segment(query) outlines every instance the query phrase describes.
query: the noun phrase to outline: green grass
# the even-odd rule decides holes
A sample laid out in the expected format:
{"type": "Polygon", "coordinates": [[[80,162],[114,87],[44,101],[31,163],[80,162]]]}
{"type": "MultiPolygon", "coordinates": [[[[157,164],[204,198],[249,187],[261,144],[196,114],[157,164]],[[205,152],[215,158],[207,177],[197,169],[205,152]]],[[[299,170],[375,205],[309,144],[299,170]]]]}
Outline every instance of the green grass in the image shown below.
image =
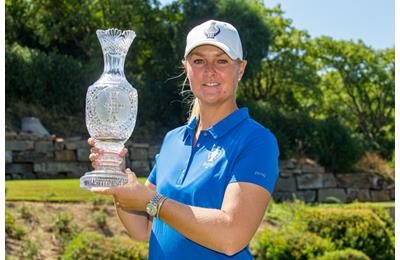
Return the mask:
{"type": "MultiPolygon", "coordinates": [[[[101,197],[106,197],[111,200],[111,197],[97,194],[91,192],[80,188],[79,179],[58,179],[56,180],[11,180],[5,182],[6,192],[6,201],[40,201],[63,202],[68,202],[89,201],[101,197]]],[[[144,183],[147,178],[139,178],[140,182],[144,183]]]]}

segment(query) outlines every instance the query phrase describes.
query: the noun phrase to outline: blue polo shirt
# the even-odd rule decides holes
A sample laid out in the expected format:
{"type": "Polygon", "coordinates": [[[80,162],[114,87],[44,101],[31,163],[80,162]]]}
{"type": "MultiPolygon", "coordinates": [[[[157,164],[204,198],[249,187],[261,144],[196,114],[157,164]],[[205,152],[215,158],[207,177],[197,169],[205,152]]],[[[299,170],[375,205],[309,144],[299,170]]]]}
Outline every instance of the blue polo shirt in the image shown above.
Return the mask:
{"type": "MultiPolygon", "coordinates": [[[[243,108],[231,114],[209,129],[201,131],[195,147],[192,146],[196,128],[198,123],[196,119],[192,120],[189,124],[175,129],[166,134],[160,152],[156,157],[156,163],[148,178],[151,183],[155,185],[158,192],[171,199],[187,205],[209,208],[220,209],[222,204],[225,191],[229,183],[238,182],[247,182],[257,184],[272,193],[278,176],[278,160],[279,152],[276,139],[270,131],[249,117],[247,108],[243,108]]],[[[252,259],[248,246],[233,256],[222,254],[193,242],[159,219],[154,218],[150,240],[149,259],[252,259]]]]}

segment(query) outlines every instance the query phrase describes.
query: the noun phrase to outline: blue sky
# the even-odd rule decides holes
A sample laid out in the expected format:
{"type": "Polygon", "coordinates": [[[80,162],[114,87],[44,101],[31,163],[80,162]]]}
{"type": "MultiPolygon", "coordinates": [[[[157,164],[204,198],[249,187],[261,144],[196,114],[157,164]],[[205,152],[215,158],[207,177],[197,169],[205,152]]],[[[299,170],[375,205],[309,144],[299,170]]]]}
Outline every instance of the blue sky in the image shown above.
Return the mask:
{"type": "MultiPolygon", "coordinates": [[[[316,37],[322,35],[326,35],[338,40],[360,40],[376,49],[380,49],[390,47],[394,47],[395,39],[395,0],[263,0],[266,6],[271,7],[280,3],[283,11],[285,12],[284,17],[292,19],[294,27],[298,29],[307,30],[311,36],[316,37]]],[[[169,3],[173,0],[160,0],[161,3],[169,3]]]]}
{"type": "Polygon", "coordinates": [[[375,48],[380,48],[394,47],[395,39],[395,7],[394,0],[263,0],[267,7],[274,6],[280,3],[282,8],[285,12],[284,16],[293,20],[293,24],[296,28],[306,30],[314,37],[322,35],[327,35],[339,40],[356,40],[360,39],[365,43],[375,48]]]}

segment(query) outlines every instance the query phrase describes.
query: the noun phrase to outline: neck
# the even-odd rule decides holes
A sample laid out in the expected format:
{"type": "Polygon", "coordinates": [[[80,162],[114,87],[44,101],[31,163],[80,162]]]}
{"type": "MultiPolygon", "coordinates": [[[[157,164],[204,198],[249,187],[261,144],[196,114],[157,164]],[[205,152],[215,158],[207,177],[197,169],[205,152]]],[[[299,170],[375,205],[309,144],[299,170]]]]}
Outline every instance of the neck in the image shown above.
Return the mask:
{"type": "Polygon", "coordinates": [[[231,102],[233,103],[226,104],[222,106],[205,106],[200,103],[199,105],[200,107],[200,120],[197,129],[198,131],[202,130],[206,130],[210,128],[217,123],[225,118],[238,109],[236,102],[231,102]]]}

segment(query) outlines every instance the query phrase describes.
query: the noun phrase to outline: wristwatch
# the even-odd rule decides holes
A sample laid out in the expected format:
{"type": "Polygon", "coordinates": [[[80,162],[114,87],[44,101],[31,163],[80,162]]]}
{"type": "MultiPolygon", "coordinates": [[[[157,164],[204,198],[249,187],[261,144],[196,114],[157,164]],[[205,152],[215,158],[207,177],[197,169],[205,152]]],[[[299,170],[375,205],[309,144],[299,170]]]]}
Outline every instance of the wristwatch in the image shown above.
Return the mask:
{"type": "Polygon", "coordinates": [[[146,207],[146,212],[151,216],[156,216],[158,212],[158,205],[161,200],[164,197],[161,194],[157,193],[156,194],[149,202],[146,207]]]}

